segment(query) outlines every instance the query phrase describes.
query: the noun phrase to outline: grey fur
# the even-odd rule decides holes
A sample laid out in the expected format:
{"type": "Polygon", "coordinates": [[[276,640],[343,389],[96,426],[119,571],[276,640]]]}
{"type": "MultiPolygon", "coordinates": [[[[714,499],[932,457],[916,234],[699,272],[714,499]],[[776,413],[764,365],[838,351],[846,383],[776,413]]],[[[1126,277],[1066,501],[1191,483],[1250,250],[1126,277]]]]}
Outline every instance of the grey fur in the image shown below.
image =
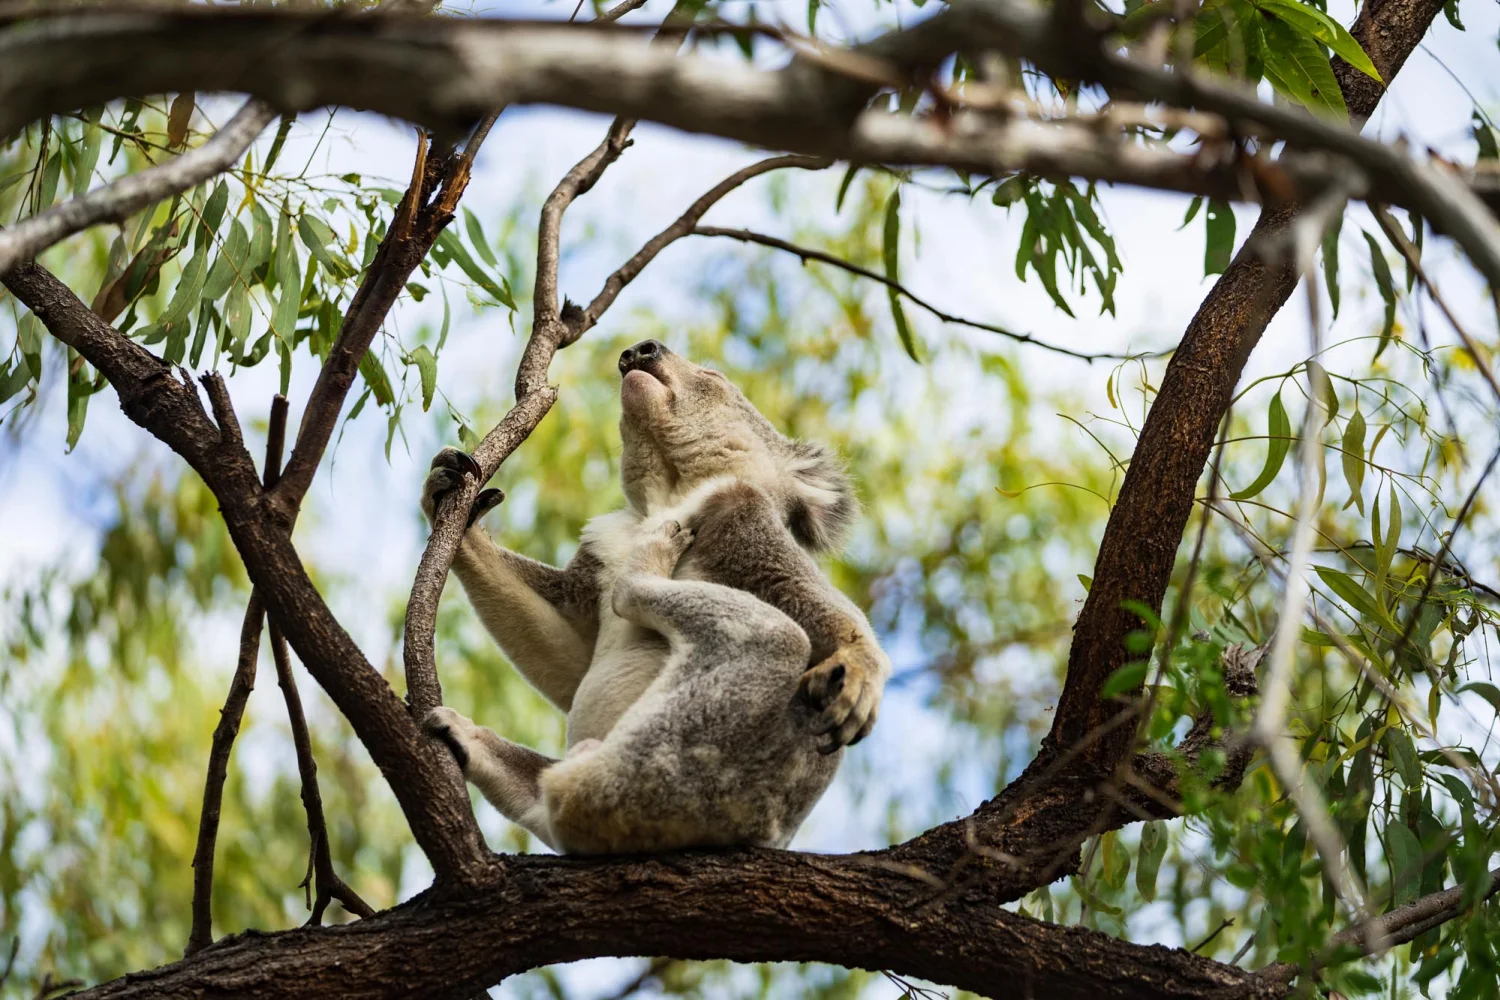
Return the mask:
{"type": "MultiPolygon", "coordinates": [[[[863,738],[873,726],[889,665],[862,613],[827,581],[808,554],[838,545],[857,511],[848,477],[825,448],[782,437],[727,379],[646,341],[622,355],[622,476],[628,507],[590,522],[574,561],[561,571],[499,549],[478,526],[467,532],[454,568],[485,624],[530,682],[569,713],[569,754],[558,763],[500,738],[448,709],[435,710],[423,724],[450,744],[468,776],[497,808],[561,852],[604,853],[727,844],[785,845],[831,780],[844,746],[863,738]]],[[[435,457],[422,499],[429,516],[437,496],[457,483],[463,460],[450,448],[435,457]]]]}

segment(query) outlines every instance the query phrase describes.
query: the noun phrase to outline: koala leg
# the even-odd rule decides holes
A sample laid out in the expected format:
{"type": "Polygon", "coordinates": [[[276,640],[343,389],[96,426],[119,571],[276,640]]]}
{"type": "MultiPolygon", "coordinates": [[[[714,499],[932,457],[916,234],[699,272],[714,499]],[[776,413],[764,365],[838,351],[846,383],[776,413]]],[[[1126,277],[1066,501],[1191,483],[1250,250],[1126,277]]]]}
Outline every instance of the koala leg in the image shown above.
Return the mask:
{"type": "Polygon", "coordinates": [[[617,615],[667,636],[671,649],[667,663],[647,691],[602,742],[547,769],[540,779],[549,828],[564,853],[624,853],[731,844],[784,845],[831,777],[835,763],[814,753],[815,741],[795,696],[811,650],[805,632],[788,616],[747,593],[713,583],[669,578],[692,535],[673,522],[638,543],[609,597],[617,615]]]}
{"type": "Polygon", "coordinates": [[[676,655],[683,647],[690,647],[695,656],[673,656],[677,660],[691,660],[706,663],[737,663],[769,654],[776,660],[787,650],[801,649],[804,665],[811,646],[803,629],[784,613],[748,593],[718,584],[670,579],[679,559],[692,543],[693,534],[670,520],[654,535],[638,542],[610,597],[616,615],[666,635],[676,655]]]}
{"type": "Polygon", "coordinates": [[[523,746],[504,739],[489,729],[478,726],[451,708],[439,707],[430,711],[421,724],[425,732],[446,744],[460,766],[466,779],[474,784],[489,802],[508,819],[528,830],[556,850],[541,799],[539,780],[542,771],[558,761],[523,746]]]}

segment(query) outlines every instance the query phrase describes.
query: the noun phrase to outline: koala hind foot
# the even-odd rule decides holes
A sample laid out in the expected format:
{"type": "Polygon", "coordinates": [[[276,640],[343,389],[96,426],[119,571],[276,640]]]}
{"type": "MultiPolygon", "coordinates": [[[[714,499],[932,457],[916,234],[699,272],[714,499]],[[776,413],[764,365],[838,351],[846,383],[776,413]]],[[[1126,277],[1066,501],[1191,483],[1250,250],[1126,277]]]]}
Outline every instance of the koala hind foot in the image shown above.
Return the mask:
{"type": "Polygon", "coordinates": [[[800,680],[800,691],[814,707],[823,710],[815,725],[815,732],[824,738],[818,748],[821,753],[832,753],[841,747],[857,743],[868,735],[876,721],[886,673],[884,653],[867,641],[857,640],[838,649],[834,654],[805,672],[800,680]]]}
{"type": "MultiPolygon", "coordinates": [[[[424,514],[430,523],[434,518],[437,505],[445,495],[462,486],[465,475],[478,479],[482,472],[476,461],[468,454],[454,447],[444,447],[433,458],[422,490],[421,505],[424,514]]],[[[478,494],[470,510],[466,526],[471,526],[480,518],[504,499],[504,493],[497,489],[485,489],[478,494]]]]}
{"type": "Polygon", "coordinates": [[[461,770],[468,770],[470,755],[467,744],[472,741],[469,731],[476,729],[473,723],[461,714],[451,708],[440,706],[430,711],[422,720],[421,727],[428,736],[444,743],[453,755],[461,770]]]}

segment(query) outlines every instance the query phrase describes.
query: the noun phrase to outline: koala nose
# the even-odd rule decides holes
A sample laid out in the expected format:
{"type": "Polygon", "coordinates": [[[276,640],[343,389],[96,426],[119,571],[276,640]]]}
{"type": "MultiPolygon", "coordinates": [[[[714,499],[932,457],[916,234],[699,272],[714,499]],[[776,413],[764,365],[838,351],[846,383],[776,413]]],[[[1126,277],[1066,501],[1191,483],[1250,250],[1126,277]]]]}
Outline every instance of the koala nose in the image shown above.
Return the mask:
{"type": "Polygon", "coordinates": [[[620,356],[618,364],[619,370],[623,374],[635,368],[659,359],[669,353],[666,347],[654,339],[647,339],[623,351],[620,356]]]}

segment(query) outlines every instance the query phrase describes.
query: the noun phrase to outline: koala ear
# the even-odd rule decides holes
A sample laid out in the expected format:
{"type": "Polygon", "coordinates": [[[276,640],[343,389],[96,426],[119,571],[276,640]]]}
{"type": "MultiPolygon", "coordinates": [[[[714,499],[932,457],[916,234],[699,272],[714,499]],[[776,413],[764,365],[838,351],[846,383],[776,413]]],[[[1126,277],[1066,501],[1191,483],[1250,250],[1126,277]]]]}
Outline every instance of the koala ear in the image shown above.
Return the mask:
{"type": "Polygon", "coordinates": [[[841,545],[859,510],[851,480],[834,454],[822,446],[807,442],[792,442],[792,452],[786,468],[792,482],[787,510],[788,527],[801,545],[814,552],[832,550],[841,545]]]}

